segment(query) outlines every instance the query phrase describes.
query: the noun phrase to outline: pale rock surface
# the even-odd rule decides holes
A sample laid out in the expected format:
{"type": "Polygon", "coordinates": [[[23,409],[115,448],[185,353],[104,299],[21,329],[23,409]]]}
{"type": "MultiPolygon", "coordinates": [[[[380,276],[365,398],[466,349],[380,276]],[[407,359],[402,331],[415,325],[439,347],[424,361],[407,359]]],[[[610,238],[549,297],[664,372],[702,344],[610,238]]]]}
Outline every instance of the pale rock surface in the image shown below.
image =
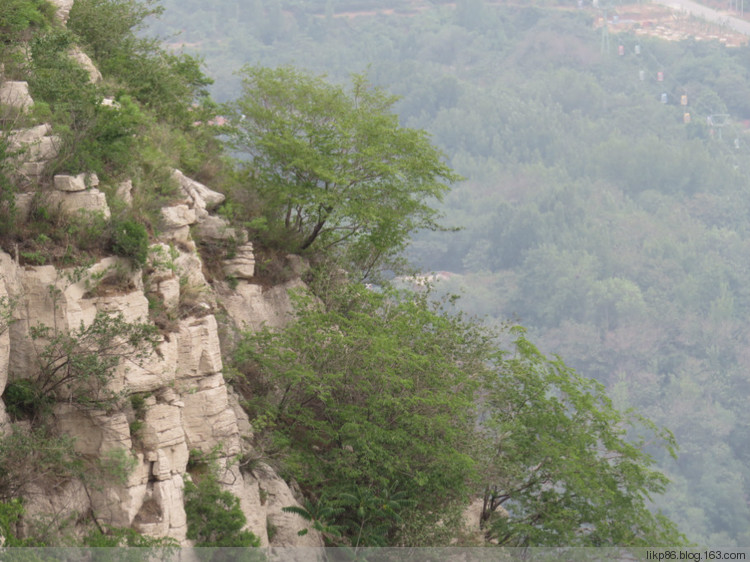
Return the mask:
{"type": "Polygon", "coordinates": [[[240,280],[250,280],[254,277],[255,271],[255,261],[253,247],[252,243],[249,242],[237,248],[235,257],[224,261],[223,268],[224,274],[240,280]]]}
{"type": "Polygon", "coordinates": [[[75,0],[50,0],[50,3],[54,5],[57,9],[56,16],[61,22],[66,23],[68,19],[69,14],[75,0]]]}
{"type": "Polygon", "coordinates": [[[79,192],[84,191],[91,187],[95,187],[99,185],[99,179],[95,173],[83,173],[75,176],[67,175],[54,175],[54,186],[56,190],[66,192],[79,192]]]}
{"type": "Polygon", "coordinates": [[[48,198],[50,203],[58,205],[63,213],[73,215],[80,211],[95,213],[102,213],[105,218],[109,218],[111,214],[109,207],[107,203],[105,194],[96,189],[91,189],[86,191],[70,192],[49,192],[48,198]]]}
{"type": "Polygon", "coordinates": [[[256,331],[265,326],[272,327],[281,327],[290,321],[293,316],[293,306],[288,291],[303,290],[307,287],[301,280],[295,279],[283,284],[265,289],[260,285],[248,283],[240,283],[235,290],[222,295],[222,301],[231,319],[238,328],[256,331]]]}
{"type": "Polygon", "coordinates": [[[180,283],[178,277],[171,277],[173,278],[166,279],[158,283],[157,288],[157,292],[161,299],[161,301],[166,309],[171,310],[176,309],[179,303],[180,291],[180,283]]]}
{"type": "Polygon", "coordinates": [[[56,157],[61,141],[59,137],[51,135],[52,130],[50,124],[43,124],[31,128],[12,131],[9,136],[11,153],[15,153],[13,157],[18,166],[18,174],[28,179],[38,178],[42,173],[47,162],[56,157]]]}
{"type": "Polygon", "coordinates": [[[190,450],[196,449],[206,453],[210,452],[215,446],[221,445],[226,455],[235,455],[241,452],[238,427],[233,411],[228,407],[226,389],[220,374],[214,377],[200,379],[201,385],[198,392],[193,393],[189,392],[183,395],[185,406],[183,421],[186,436],[190,450]],[[207,386],[212,381],[216,386],[212,388],[207,386]]]}
{"type": "Polygon", "coordinates": [[[50,136],[52,129],[49,124],[42,124],[31,128],[12,131],[9,137],[11,151],[21,151],[20,159],[27,162],[44,161],[52,160],[57,154],[57,148],[60,142],[59,137],[54,136],[50,136]]]}
{"type": "Polygon", "coordinates": [[[124,202],[127,207],[132,207],[133,201],[133,187],[132,180],[127,180],[118,184],[116,191],[116,196],[124,202]]]}
{"type": "Polygon", "coordinates": [[[17,149],[22,146],[32,144],[38,141],[48,135],[52,132],[51,124],[45,123],[30,128],[24,129],[13,130],[10,135],[11,147],[17,149]]]}
{"type": "Polygon", "coordinates": [[[162,221],[162,225],[164,229],[171,230],[180,228],[194,224],[196,221],[196,214],[195,210],[190,208],[186,205],[175,205],[177,206],[166,207],[161,209],[162,221]]]}
{"type": "Polygon", "coordinates": [[[189,453],[182,424],[182,408],[177,405],[159,403],[147,409],[141,434],[142,444],[147,453],[155,453],[156,457],[152,462],[151,475],[157,482],[171,479],[173,474],[183,474],[186,469],[189,453]]]}
{"type": "Polygon", "coordinates": [[[88,73],[90,83],[95,84],[103,80],[102,75],[89,56],[77,47],[74,47],[69,53],[71,58],[88,73]]]}
{"type": "Polygon", "coordinates": [[[5,106],[20,111],[24,112],[33,106],[34,102],[29,93],[28,83],[24,81],[5,81],[0,86],[0,106],[5,106]]]}
{"type": "MultiPolygon", "coordinates": [[[[6,320],[4,315],[9,314],[10,301],[4,278],[2,274],[2,269],[0,269],[0,395],[1,397],[7,383],[10,352],[9,318],[6,320]]],[[[0,412],[0,424],[4,422],[4,407],[0,412]]]]}
{"type": "Polygon", "coordinates": [[[195,211],[198,222],[204,220],[208,217],[208,211],[218,206],[225,200],[225,196],[186,176],[180,170],[173,170],[172,177],[177,183],[189,202],[189,204],[195,211]]]}
{"type": "Polygon", "coordinates": [[[156,537],[163,537],[170,536],[183,543],[186,539],[187,524],[184,508],[184,482],[181,475],[176,475],[172,478],[164,481],[148,482],[146,492],[140,508],[133,520],[133,527],[140,532],[156,537]]]}
{"type": "Polygon", "coordinates": [[[223,218],[213,215],[209,215],[196,226],[196,234],[202,239],[213,241],[237,240],[237,233],[235,229],[230,227],[228,222],[223,218]]]}
{"type": "Polygon", "coordinates": [[[180,322],[178,337],[178,354],[177,375],[179,379],[203,377],[220,373],[223,367],[216,320],[212,314],[201,318],[187,318],[180,322]]]}
{"type": "Polygon", "coordinates": [[[32,521],[37,517],[62,523],[64,519],[72,514],[83,514],[88,512],[90,504],[86,490],[82,483],[76,479],[55,485],[43,486],[35,483],[28,486],[25,497],[24,509],[26,513],[25,520],[32,521]]]}
{"type": "Polygon", "coordinates": [[[87,412],[76,408],[66,403],[56,405],[55,414],[57,425],[62,432],[75,437],[74,447],[77,452],[92,457],[101,457],[114,450],[130,450],[132,445],[128,422],[123,412],[116,412],[109,415],[103,412],[87,412]]]}
{"type": "Polygon", "coordinates": [[[277,527],[277,531],[269,545],[276,547],[320,547],[324,546],[321,534],[311,530],[306,535],[299,537],[298,532],[304,529],[308,529],[308,523],[303,518],[296,514],[283,512],[281,508],[289,506],[300,506],[287,483],[280,478],[269,466],[261,464],[255,472],[258,476],[258,486],[264,490],[267,495],[267,503],[266,507],[268,520],[277,527]]]}
{"type": "MultiPolygon", "coordinates": [[[[130,526],[155,537],[170,536],[186,544],[186,520],[184,508],[184,481],[190,448],[207,452],[220,445],[225,468],[224,487],[237,495],[248,520],[247,526],[267,545],[267,520],[278,527],[272,545],[319,546],[323,543],[317,532],[300,538],[297,533],[306,523],[296,515],[282,513],[281,507],[298,504],[288,485],[264,465],[252,474],[242,474],[230,458],[248,450],[253,428],[236,395],[229,393],[222,374],[223,368],[217,321],[211,314],[179,320],[176,332],[164,334],[156,352],[142,365],[123,360],[110,387],[132,393],[152,393],[144,401],[140,430],[131,436],[130,430],[135,414],[129,406],[109,414],[85,413],[68,406],[58,406],[57,415],[60,430],[76,438],[77,450],[96,457],[126,448],[136,465],[126,482],[105,482],[91,493],[90,501],[80,483],[72,482],[61,488],[38,490],[27,506],[31,514],[52,513],[69,515],[73,509],[82,514],[93,508],[99,522],[124,527],[130,526]]],[[[126,260],[111,257],[99,262],[82,275],[48,266],[19,268],[9,255],[0,252],[0,295],[7,293],[19,300],[6,336],[0,336],[0,366],[13,377],[27,377],[37,355],[29,336],[29,326],[40,323],[63,330],[76,329],[93,321],[98,310],[122,314],[129,321],[148,321],[148,303],[139,271],[124,270],[126,260]],[[99,292],[95,286],[95,277],[106,279],[113,274],[129,288],[126,293],[99,292]]],[[[196,253],[180,251],[176,256],[168,246],[160,246],[166,264],[155,268],[149,281],[173,306],[181,288],[179,278],[183,276],[188,284],[206,291],[206,300],[214,299],[202,272],[202,264],[196,253]]],[[[241,286],[257,288],[236,296],[233,317],[236,322],[279,324],[287,320],[292,310],[285,289],[304,286],[299,281],[266,291],[246,283],[241,286]]],[[[5,419],[0,406],[0,424],[5,419]]]]}

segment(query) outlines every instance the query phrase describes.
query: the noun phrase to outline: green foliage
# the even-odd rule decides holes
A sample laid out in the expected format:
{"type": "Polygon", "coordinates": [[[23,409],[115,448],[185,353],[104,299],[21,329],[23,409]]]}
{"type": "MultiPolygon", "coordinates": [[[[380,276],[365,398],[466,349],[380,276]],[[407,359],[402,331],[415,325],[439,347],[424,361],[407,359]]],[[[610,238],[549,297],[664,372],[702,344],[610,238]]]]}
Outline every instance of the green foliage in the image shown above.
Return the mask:
{"type": "Polygon", "coordinates": [[[410,233],[421,228],[435,228],[436,212],[428,204],[440,199],[447,189],[446,184],[458,179],[441,160],[441,153],[432,147],[425,132],[400,127],[397,117],[390,112],[396,99],[369,84],[363,76],[354,76],[350,92],[288,67],[274,70],[260,67],[246,67],[243,72],[243,95],[234,106],[237,116],[231,133],[236,147],[252,156],[251,167],[263,200],[263,214],[293,236],[292,249],[345,247],[357,265],[367,270],[402,250],[410,233]]]}
{"type": "MultiPolygon", "coordinates": [[[[485,495],[485,510],[481,518],[487,523],[488,534],[502,546],[663,546],[681,544],[685,539],[665,517],[651,514],[648,507],[651,496],[665,492],[668,479],[653,467],[653,459],[642,450],[643,441],[633,443],[626,440],[627,428],[643,418],[630,419],[615,409],[599,383],[579,376],[559,359],[547,359],[525,337],[522,330],[516,329],[515,354],[500,358],[499,371],[488,374],[483,405],[488,418],[483,425],[488,447],[485,463],[490,484],[485,495]],[[502,505],[508,514],[491,516],[502,505]]],[[[670,432],[656,432],[657,436],[674,455],[674,440],[670,432]]]]}
{"type": "Polygon", "coordinates": [[[7,432],[0,437],[0,501],[7,501],[13,498],[22,497],[29,489],[29,485],[46,486],[58,484],[72,477],[84,475],[84,463],[74,451],[72,440],[68,437],[55,435],[46,428],[42,427],[31,429],[14,424],[7,432]]]}
{"type": "Polygon", "coordinates": [[[122,221],[113,221],[112,228],[112,251],[117,255],[130,258],[139,266],[143,267],[148,259],[149,249],[149,237],[146,228],[141,224],[133,220],[126,220],[122,221]]]}
{"type": "Polygon", "coordinates": [[[144,19],[162,12],[154,0],[81,0],[72,7],[68,26],[91,50],[103,73],[117,78],[126,86],[128,91],[139,103],[155,112],[160,118],[186,126],[193,121],[203,119],[208,120],[212,116],[205,87],[212,82],[200,71],[200,60],[181,54],[173,54],[160,47],[156,41],[139,37],[136,33],[143,24],[144,19]],[[198,100],[202,100],[201,111],[191,112],[191,105],[198,100]]]}
{"type": "MultiPolygon", "coordinates": [[[[344,508],[333,506],[323,496],[316,502],[306,499],[303,506],[289,506],[281,508],[283,512],[292,513],[300,516],[306,521],[310,523],[310,528],[321,533],[325,540],[330,541],[342,535],[341,531],[339,527],[332,524],[336,517],[340,515],[344,508]]],[[[308,529],[303,529],[298,531],[298,535],[303,536],[308,533],[308,529]]]]}
{"type": "Polygon", "coordinates": [[[648,511],[650,495],[663,494],[667,480],[643,449],[643,442],[629,443],[625,431],[637,421],[672,451],[674,439],[638,416],[623,415],[614,408],[599,384],[579,376],[558,359],[548,361],[516,328],[515,355],[499,351],[492,335],[430,303],[427,295],[400,295],[388,290],[379,294],[354,285],[328,295],[329,305],[298,295],[295,321],[281,331],[246,334],[238,346],[234,361],[256,385],[250,388],[258,418],[272,421],[255,429],[271,433],[288,448],[284,467],[317,502],[285,510],[302,516],[332,544],[386,546],[416,534],[412,526],[426,512],[437,520],[456,522],[454,500],[465,501],[471,491],[486,485],[486,507],[482,519],[488,537],[508,545],[538,546],[679,544],[684,539],[669,521],[648,511]],[[507,518],[493,514],[501,505],[508,511],[507,518]]]}
{"type": "Polygon", "coordinates": [[[4,236],[13,231],[16,215],[15,195],[16,191],[15,184],[13,180],[13,173],[15,168],[12,158],[16,153],[11,149],[8,135],[4,133],[0,133],[0,236],[4,236]]]}
{"type": "Polygon", "coordinates": [[[258,537],[248,530],[242,530],[246,523],[246,519],[240,507],[238,498],[229,492],[222,489],[213,470],[201,475],[199,483],[185,482],[185,507],[188,528],[187,537],[195,542],[196,547],[257,547],[260,543],[258,537]]]}
{"type": "MultiPolygon", "coordinates": [[[[99,312],[88,327],[82,324],[79,329],[68,332],[56,331],[47,326],[39,325],[30,328],[31,339],[43,345],[35,357],[34,374],[23,386],[24,394],[18,393],[21,398],[28,397],[30,392],[34,397],[33,410],[30,415],[31,421],[38,421],[43,413],[37,405],[47,404],[54,400],[62,400],[87,408],[111,408],[119,399],[119,394],[108,387],[117,367],[123,359],[139,364],[151,354],[157,342],[154,328],[151,324],[131,323],[126,321],[121,314],[114,316],[99,312]]],[[[20,405],[29,404],[25,399],[20,405]]]]}
{"type": "Polygon", "coordinates": [[[48,26],[56,9],[51,4],[45,0],[5,0],[0,7],[0,30],[5,38],[11,41],[17,40],[22,36],[21,34],[29,28],[42,28],[48,26]]]}
{"type": "MultiPolygon", "coordinates": [[[[107,526],[103,529],[95,529],[83,538],[83,544],[88,547],[95,548],[129,547],[161,549],[152,555],[169,555],[178,545],[176,540],[170,537],[157,538],[143,535],[131,528],[123,528],[107,526]]],[[[133,560],[143,560],[149,553],[140,550],[132,552],[133,560]]],[[[115,560],[121,560],[123,556],[116,556],[115,560]]]]}
{"type": "MultiPolygon", "coordinates": [[[[484,338],[479,331],[457,318],[441,314],[429,306],[424,298],[400,300],[395,293],[378,294],[354,285],[332,297],[329,310],[305,296],[297,296],[297,320],[282,332],[246,333],[234,359],[241,369],[255,380],[255,414],[265,415],[277,444],[285,443],[291,447],[286,464],[294,477],[310,492],[337,500],[355,484],[381,497],[397,482],[406,500],[418,502],[418,508],[438,511],[449,499],[464,494],[476,466],[465,450],[472,434],[475,384],[469,375],[473,368],[482,368],[484,338]],[[279,390],[263,396],[263,387],[279,390]]],[[[356,507],[350,502],[345,518],[355,518],[356,507]]],[[[394,533],[397,527],[392,520],[386,531],[394,533]]]]}

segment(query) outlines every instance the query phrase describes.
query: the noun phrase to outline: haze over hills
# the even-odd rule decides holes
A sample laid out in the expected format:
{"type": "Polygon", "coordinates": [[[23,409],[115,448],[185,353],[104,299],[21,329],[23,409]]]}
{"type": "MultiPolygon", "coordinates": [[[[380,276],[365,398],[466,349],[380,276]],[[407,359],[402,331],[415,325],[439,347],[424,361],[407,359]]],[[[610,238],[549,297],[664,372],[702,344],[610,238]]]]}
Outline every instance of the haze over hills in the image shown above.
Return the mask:
{"type": "MultiPolygon", "coordinates": [[[[637,32],[644,24],[619,33],[612,23],[607,47],[601,27],[594,27],[601,12],[555,1],[518,5],[467,0],[452,5],[435,2],[404,8],[402,3],[258,1],[252,3],[165,1],[165,15],[151,30],[161,35],[183,30],[177,41],[204,58],[218,99],[234,98],[238,85],[233,73],[244,64],[293,64],[342,82],[350,72],[366,72],[374,82],[403,97],[397,106],[402,124],[428,130],[455,170],[466,178],[446,199],[444,224],[464,228],[458,232],[418,234],[408,254],[423,270],[452,272],[439,289],[460,292],[464,309],[496,323],[515,317],[532,329],[546,351],[558,353],[583,373],[605,383],[619,405],[634,407],[673,430],[682,449],[677,462],[654,450],[674,483],[660,505],[691,540],[705,544],[750,546],[749,417],[745,404],[750,388],[748,251],[750,247],[750,142],[745,121],[750,120],[750,53],[747,46],[727,48],[719,30],[691,20],[715,40],[659,40],[637,32]]],[[[611,12],[622,12],[658,9],[650,3],[619,4],[611,12]]]]}

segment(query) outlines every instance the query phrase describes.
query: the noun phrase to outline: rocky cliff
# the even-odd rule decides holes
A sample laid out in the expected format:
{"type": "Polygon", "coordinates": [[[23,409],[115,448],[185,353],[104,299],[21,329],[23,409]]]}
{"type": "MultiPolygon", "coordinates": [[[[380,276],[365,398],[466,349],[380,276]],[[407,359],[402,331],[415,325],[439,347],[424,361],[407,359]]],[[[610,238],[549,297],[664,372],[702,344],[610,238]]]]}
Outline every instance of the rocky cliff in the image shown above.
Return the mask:
{"type": "MultiPolygon", "coordinates": [[[[71,332],[91,323],[98,312],[121,314],[128,322],[149,322],[149,298],[180,319],[162,333],[157,349],[144,365],[122,360],[111,389],[145,398],[136,436],[133,431],[136,414],[130,406],[111,412],[82,411],[66,404],[56,404],[53,419],[59,430],[74,438],[76,451],[88,457],[103,457],[111,450],[123,449],[137,462],[126,484],[87,491],[81,482],[71,481],[50,493],[48,489],[29,490],[26,509],[29,514],[92,513],[102,523],[122,527],[133,527],[147,535],[187,540],[183,492],[190,450],[208,453],[218,449],[224,487],[239,497],[250,530],[260,537],[263,545],[269,545],[268,524],[274,527],[273,545],[318,545],[321,539],[313,535],[297,537],[302,520],[281,511],[281,507],[298,504],[290,487],[267,466],[261,464],[251,473],[242,473],[233,459],[250,452],[252,425],[224,380],[219,330],[214,312],[221,308],[226,329],[282,323],[291,309],[283,286],[266,290],[253,283],[252,244],[244,243],[235,257],[224,265],[238,280],[235,292],[224,286],[221,299],[203,276],[203,264],[190,235],[190,228],[201,224],[203,236],[225,234],[227,227],[205,210],[221,201],[222,196],[176,172],[185,201],[163,210],[165,226],[161,241],[151,247],[151,256],[167,256],[165,263],[152,260],[149,272],[133,270],[125,258],[107,257],[83,271],[45,266],[21,266],[14,257],[0,251],[0,297],[9,297],[13,303],[11,323],[0,337],[0,393],[9,381],[33,376],[39,349],[30,334],[30,327],[42,325],[71,332]],[[117,275],[116,284],[107,281],[117,275]]],[[[71,209],[88,209],[87,200],[98,193],[91,187],[71,209]]],[[[10,422],[0,401],[0,419],[8,430],[10,422]]],[[[56,190],[51,193],[62,199],[75,191],[56,190]]],[[[108,212],[102,193],[100,211],[108,212]]],[[[68,180],[59,177],[56,186],[68,180]]]]}
{"type": "MultiPolygon", "coordinates": [[[[51,418],[56,431],[74,438],[74,449],[87,459],[104,458],[114,450],[126,456],[134,467],[124,482],[90,487],[77,478],[54,482],[36,481],[24,490],[26,514],[33,516],[93,515],[99,525],[130,527],[153,537],[170,537],[188,545],[183,491],[191,453],[216,454],[222,487],[236,495],[247,520],[247,528],[260,537],[262,546],[318,546],[323,544],[318,534],[297,535],[303,523],[300,517],[282,512],[284,506],[299,505],[292,488],[264,463],[256,463],[252,471],[240,471],[236,458],[252,454],[252,424],[224,379],[218,313],[224,335],[239,329],[284,324],[291,310],[287,288],[303,284],[299,279],[278,287],[264,288],[254,283],[253,243],[211,212],[225,197],[174,169],[171,180],[178,185],[181,199],[162,209],[159,239],[152,241],[147,267],[140,269],[124,258],[106,257],[85,268],[23,265],[17,256],[0,251],[0,301],[11,314],[10,321],[0,325],[0,396],[9,383],[37,376],[40,349],[31,332],[42,325],[57,333],[74,333],[92,324],[98,313],[121,316],[128,322],[152,323],[154,307],[173,320],[159,325],[159,342],[145,363],[122,358],[108,387],[123,398],[109,411],[77,408],[68,403],[55,403],[51,418]],[[205,265],[196,249],[194,235],[205,242],[236,241],[235,254],[221,265],[232,284],[211,285],[204,274],[205,265]]],[[[110,217],[110,203],[95,174],[56,175],[51,186],[40,191],[38,182],[48,162],[56,156],[60,142],[47,123],[8,132],[8,142],[15,159],[18,216],[23,220],[38,197],[61,214],[110,217]]],[[[0,105],[7,111],[26,113],[34,104],[25,81],[0,80],[0,105]]],[[[126,180],[108,191],[125,206],[132,202],[133,183],[126,180]]],[[[102,77],[86,55],[75,49],[69,55],[88,72],[93,83],[102,77]]],[[[12,420],[0,399],[0,433],[30,422],[12,420]]],[[[73,0],[55,0],[59,18],[65,22],[73,0]]]]}

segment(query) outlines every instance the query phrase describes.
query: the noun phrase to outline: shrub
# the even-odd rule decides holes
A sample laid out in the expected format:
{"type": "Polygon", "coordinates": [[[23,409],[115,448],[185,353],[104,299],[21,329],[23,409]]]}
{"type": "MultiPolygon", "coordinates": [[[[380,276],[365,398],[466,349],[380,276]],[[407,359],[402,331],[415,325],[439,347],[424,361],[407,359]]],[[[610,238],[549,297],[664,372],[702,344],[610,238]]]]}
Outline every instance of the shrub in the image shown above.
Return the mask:
{"type": "Polygon", "coordinates": [[[0,437],[0,502],[23,495],[31,484],[53,484],[57,481],[63,481],[75,476],[81,476],[84,472],[83,462],[74,451],[73,440],[68,437],[54,435],[45,428],[28,429],[14,424],[9,432],[0,437]]]}
{"type": "Polygon", "coordinates": [[[256,547],[260,545],[260,539],[250,531],[242,529],[246,523],[246,519],[240,507],[238,498],[229,492],[221,489],[214,472],[210,471],[202,476],[198,483],[186,482],[185,487],[185,507],[188,527],[187,538],[195,541],[195,547],[256,547]]]}
{"type": "MultiPolygon", "coordinates": [[[[80,407],[97,408],[110,408],[118,402],[120,395],[107,387],[122,358],[138,363],[146,359],[152,352],[157,342],[154,328],[151,324],[128,323],[121,314],[111,316],[105,313],[98,313],[91,324],[69,332],[58,332],[47,326],[39,325],[29,328],[33,340],[47,343],[38,353],[36,359],[36,373],[26,389],[33,390],[37,402],[64,400],[80,407]]],[[[32,421],[40,420],[39,412],[35,411],[32,421]]]]}
{"type": "Polygon", "coordinates": [[[112,250],[116,255],[130,258],[141,267],[145,265],[148,257],[149,249],[149,242],[148,233],[145,226],[133,220],[126,220],[113,223],[112,250]]]}

